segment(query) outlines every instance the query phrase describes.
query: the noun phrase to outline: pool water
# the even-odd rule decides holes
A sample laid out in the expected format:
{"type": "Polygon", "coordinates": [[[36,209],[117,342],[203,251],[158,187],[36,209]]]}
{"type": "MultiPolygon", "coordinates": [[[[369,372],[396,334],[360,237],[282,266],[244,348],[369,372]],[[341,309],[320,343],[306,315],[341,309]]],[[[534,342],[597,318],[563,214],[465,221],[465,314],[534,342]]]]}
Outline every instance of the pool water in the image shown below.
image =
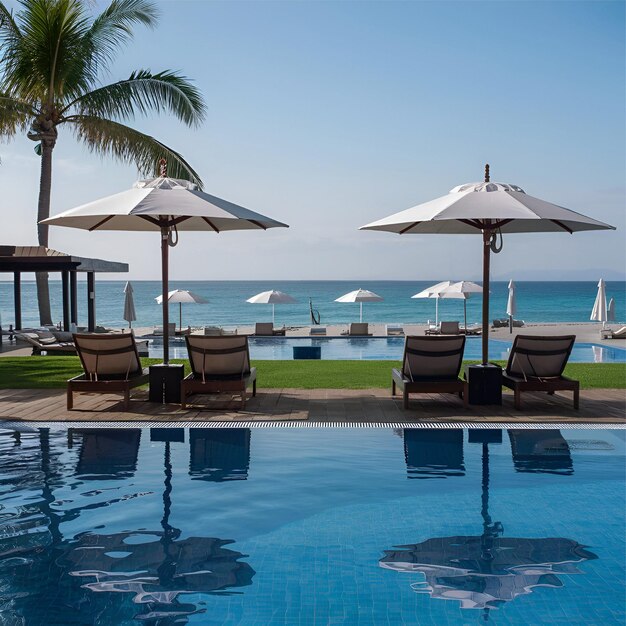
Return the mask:
{"type": "Polygon", "coordinates": [[[624,625],[625,541],[625,430],[346,429],[237,428],[0,430],[0,623],[14,625],[156,625],[203,624],[230,625],[333,624],[388,625],[537,624],[624,625]]]}
{"type": "MultiPolygon", "coordinates": [[[[294,346],[319,346],[321,350],[321,358],[329,360],[401,360],[404,346],[404,337],[388,337],[312,338],[250,337],[249,344],[251,358],[261,360],[292,360],[294,346]]],[[[626,349],[587,343],[575,343],[569,360],[573,362],[626,362],[626,349]]],[[[489,346],[490,360],[508,360],[512,343],[507,341],[490,339],[489,346]]],[[[464,360],[481,360],[481,337],[468,337],[464,353],[464,360]]],[[[188,358],[183,337],[171,342],[170,358],[188,358]]],[[[162,338],[150,341],[149,351],[151,357],[159,358],[163,356],[162,338]]]]}

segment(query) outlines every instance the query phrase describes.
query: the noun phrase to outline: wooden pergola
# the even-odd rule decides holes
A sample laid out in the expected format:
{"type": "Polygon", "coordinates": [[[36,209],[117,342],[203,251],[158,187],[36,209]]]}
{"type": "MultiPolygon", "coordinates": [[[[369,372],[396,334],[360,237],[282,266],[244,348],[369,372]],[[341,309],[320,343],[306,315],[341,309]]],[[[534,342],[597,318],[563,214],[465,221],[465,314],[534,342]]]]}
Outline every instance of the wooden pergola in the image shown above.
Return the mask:
{"type": "Polygon", "coordinates": [[[60,272],[62,281],[63,330],[69,331],[71,324],[78,324],[77,279],[77,272],[85,272],[87,276],[87,291],[88,331],[94,332],[96,324],[96,301],[95,276],[96,272],[117,273],[128,273],[129,266],[125,263],[74,256],[41,246],[0,246],[0,273],[14,273],[14,294],[15,328],[20,330],[22,326],[21,295],[21,274],[25,272],[60,272]]]}

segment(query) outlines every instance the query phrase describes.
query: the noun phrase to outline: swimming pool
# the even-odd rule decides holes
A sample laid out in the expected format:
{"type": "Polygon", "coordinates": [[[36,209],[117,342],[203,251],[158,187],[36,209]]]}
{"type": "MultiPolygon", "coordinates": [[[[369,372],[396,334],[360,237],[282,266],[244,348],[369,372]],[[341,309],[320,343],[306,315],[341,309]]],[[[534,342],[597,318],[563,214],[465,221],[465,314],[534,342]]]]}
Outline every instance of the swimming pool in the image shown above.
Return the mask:
{"type": "MultiPolygon", "coordinates": [[[[249,342],[251,359],[264,360],[292,360],[294,346],[319,346],[321,350],[321,358],[331,360],[402,360],[404,337],[389,337],[311,338],[251,337],[249,342]]],[[[570,357],[571,362],[626,362],[626,349],[587,343],[576,343],[570,357]]],[[[500,340],[490,339],[489,346],[490,360],[508,360],[511,342],[500,340]]],[[[465,348],[464,356],[465,360],[481,360],[481,337],[468,337],[465,348]]],[[[183,338],[171,342],[170,358],[188,358],[183,338]]],[[[151,357],[161,358],[163,354],[161,338],[150,341],[149,351],[151,357]]]]}
{"type": "Polygon", "coordinates": [[[175,429],[28,429],[0,431],[0,619],[5,624],[49,625],[214,624],[224,625],[341,624],[379,625],[544,624],[624,624],[625,542],[625,430],[364,429],[213,428],[175,429]]]}

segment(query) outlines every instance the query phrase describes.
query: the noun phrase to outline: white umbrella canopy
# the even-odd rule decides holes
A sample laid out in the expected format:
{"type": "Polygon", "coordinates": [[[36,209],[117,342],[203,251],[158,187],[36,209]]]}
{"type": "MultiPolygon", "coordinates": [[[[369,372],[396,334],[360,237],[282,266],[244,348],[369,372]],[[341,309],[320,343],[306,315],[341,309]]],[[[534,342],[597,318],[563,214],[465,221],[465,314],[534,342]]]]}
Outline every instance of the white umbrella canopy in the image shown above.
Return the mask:
{"type": "MultiPolygon", "coordinates": [[[[197,304],[208,303],[208,300],[188,290],[181,290],[177,289],[168,292],[167,299],[167,303],[179,303],[179,330],[182,330],[182,303],[195,303],[197,304]]],[[[163,293],[157,297],[155,299],[158,304],[163,304],[163,293]]]]}
{"type": "Polygon", "coordinates": [[[285,293],[278,290],[268,290],[260,293],[246,300],[246,302],[256,304],[272,304],[272,322],[274,325],[275,317],[275,304],[283,304],[296,303],[297,300],[285,293]]]}
{"type": "Polygon", "coordinates": [[[598,284],[598,291],[590,318],[591,321],[596,321],[604,323],[607,321],[607,307],[606,298],[605,281],[601,278],[598,284]]]}
{"type": "MultiPolygon", "coordinates": [[[[78,228],[88,230],[156,231],[161,233],[162,282],[162,293],[169,293],[168,280],[169,270],[168,247],[177,244],[179,231],[208,231],[217,233],[236,230],[266,230],[270,228],[289,226],[280,222],[199,190],[194,184],[184,180],[167,178],[163,159],[161,165],[162,177],[138,182],[132,189],[77,207],[42,221],[46,224],[78,228]]],[[[169,316],[167,300],[163,302],[164,364],[169,362],[168,326],[169,316]]]]}
{"type": "Polygon", "coordinates": [[[135,307],[134,305],[133,288],[130,282],[126,282],[124,289],[125,298],[124,303],[123,319],[129,322],[129,328],[132,328],[132,322],[137,320],[135,307]]]}
{"type": "MultiPolygon", "coordinates": [[[[446,281],[442,281],[427,288],[416,294],[411,297],[413,299],[435,299],[436,303],[436,317],[435,324],[438,324],[438,302],[441,297],[445,297],[442,294],[454,284],[453,281],[448,280],[446,281]]],[[[460,299],[465,297],[462,294],[451,293],[446,297],[460,299]]]]}
{"type": "Polygon", "coordinates": [[[464,301],[464,327],[467,332],[467,299],[471,297],[471,294],[480,293],[483,291],[482,286],[470,281],[458,281],[443,289],[440,293],[440,297],[445,299],[448,298],[462,298],[464,301]]]}
{"type": "Polygon", "coordinates": [[[382,301],[385,299],[371,291],[362,289],[357,289],[342,296],[336,299],[335,302],[346,303],[360,303],[360,320],[362,323],[363,302],[377,302],[382,301]]]}
{"type": "Polygon", "coordinates": [[[446,195],[360,227],[366,230],[379,230],[403,234],[481,234],[483,239],[483,262],[482,361],[485,366],[488,362],[488,343],[490,256],[491,251],[499,252],[501,248],[497,243],[497,236],[506,233],[539,232],[564,232],[571,233],[579,231],[615,229],[614,227],[594,219],[546,201],[527,195],[518,185],[490,182],[489,166],[485,165],[485,182],[469,183],[455,187],[446,195]]]}

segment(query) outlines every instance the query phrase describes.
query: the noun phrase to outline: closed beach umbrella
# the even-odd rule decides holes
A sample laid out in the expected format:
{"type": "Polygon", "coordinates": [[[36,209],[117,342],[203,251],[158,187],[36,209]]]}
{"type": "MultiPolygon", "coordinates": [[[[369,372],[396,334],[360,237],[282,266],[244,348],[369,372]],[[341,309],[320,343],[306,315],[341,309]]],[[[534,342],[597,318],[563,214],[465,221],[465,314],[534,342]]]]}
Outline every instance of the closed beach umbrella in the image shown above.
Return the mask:
{"type": "Polygon", "coordinates": [[[130,282],[126,282],[124,289],[125,298],[124,301],[124,306],[123,319],[129,322],[129,328],[132,328],[132,322],[137,320],[136,313],[134,304],[133,291],[132,286],[130,282]]]}
{"type": "MultiPolygon", "coordinates": [[[[188,290],[177,290],[179,289],[168,292],[167,301],[168,304],[173,303],[179,303],[179,330],[182,330],[182,303],[194,303],[198,304],[203,303],[207,303],[208,301],[202,297],[188,290]]],[[[155,299],[158,304],[163,304],[163,296],[162,294],[155,298],[155,299]]]]}
{"type": "Polygon", "coordinates": [[[590,318],[591,321],[596,321],[604,323],[607,321],[607,306],[606,299],[605,280],[600,279],[596,298],[590,318]]]}
{"type": "Polygon", "coordinates": [[[298,302],[297,300],[285,293],[277,290],[272,290],[268,291],[262,292],[246,300],[246,302],[256,304],[272,304],[272,322],[274,325],[275,317],[275,304],[285,304],[298,302]]]}
{"type": "Polygon", "coordinates": [[[510,233],[535,232],[561,232],[572,233],[578,231],[614,229],[614,227],[578,213],[526,194],[520,187],[511,184],[490,182],[489,169],[487,164],[484,181],[464,184],[454,188],[446,195],[366,225],[362,229],[387,231],[399,234],[477,234],[482,236],[483,256],[482,365],[488,364],[489,285],[491,251],[498,252],[502,249],[502,235],[510,233]]]}
{"type": "MultiPolygon", "coordinates": [[[[435,299],[436,305],[436,318],[435,323],[438,324],[438,302],[442,292],[447,288],[454,284],[452,281],[446,280],[448,281],[442,281],[427,288],[417,294],[413,295],[411,299],[435,299]]],[[[456,296],[451,294],[451,298],[461,298],[464,297],[460,295],[456,296]]]]}
{"type": "Polygon", "coordinates": [[[507,308],[506,312],[509,317],[509,323],[510,333],[512,333],[513,319],[517,311],[515,293],[515,283],[511,279],[508,286],[508,293],[507,308]]]}
{"type": "Polygon", "coordinates": [[[615,312],[615,303],[614,298],[611,298],[607,307],[607,321],[615,321],[616,317],[615,312]]]}
{"type": "MultiPolygon", "coordinates": [[[[237,230],[265,230],[276,227],[287,227],[287,225],[202,191],[189,181],[167,177],[163,160],[161,164],[162,177],[138,182],[133,188],[78,207],[47,219],[41,223],[78,228],[86,230],[155,231],[161,234],[162,294],[169,293],[169,247],[177,244],[179,231],[207,231],[215,233],[237,230]]],[[[164,348],[164,364],[169,363],[169,334],[168,330],[169,314],[167,300],[162,301],[164,348]]]]}
{"type": "Polygon", "coordinates": [[[377,302],[385,300],[380,296],[371,291],[362,289],[359,289],[343,295],[335,300],[336,302],[347,303],[360,303],[360,322],[362,322],[363,302],[377,302]]]}

